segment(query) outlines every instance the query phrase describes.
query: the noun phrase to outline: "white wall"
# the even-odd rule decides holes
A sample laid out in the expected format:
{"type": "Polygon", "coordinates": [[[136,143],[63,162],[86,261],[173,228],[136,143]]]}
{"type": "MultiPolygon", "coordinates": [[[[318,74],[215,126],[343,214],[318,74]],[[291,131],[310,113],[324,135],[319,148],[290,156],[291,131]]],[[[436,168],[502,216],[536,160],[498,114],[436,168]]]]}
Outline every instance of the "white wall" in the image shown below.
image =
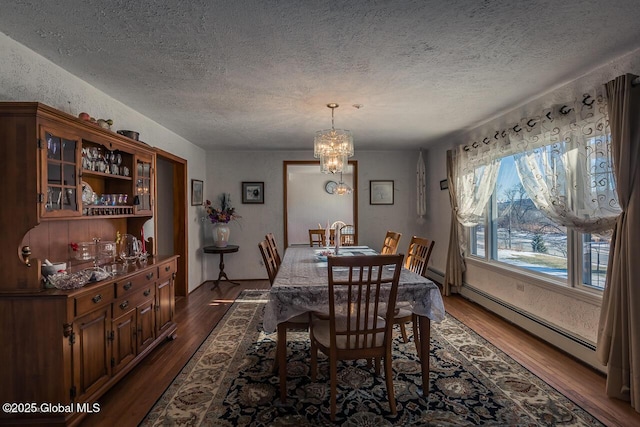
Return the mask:
{"type": "MultiPolygon", "coordinates": [[[[576,293],[572,295],[552,287],[547,287],[531,279],[495,270],[485,265],[481,265],[469,262],[466,277],[466,283],[500,301],[532,315],[553,325],[559,329],[587,342],[594,344],[597,339],[597,327],[600,311],[600,297],[576,293]],[[516,289],[516,284],[524,284],[524,290],[520,291],[516,289]]],[[[449,139],[438,147],[431,148],[428,153],[427,180],[433,188],[436,181],[446,178],[446,150],[473,140],[479,136],[489,134],[532,113],[544,106],[577,98],[581,99],[582,90],[596,85],[603,84],[619,75],[626,73],[640,74],[640,49],[632,53],[599,67],[580,78],[550,92],[476,128],[449,139]]],[[[450,205],[447,191],[440,192],[432,188],[430,193],[428,227],[436,241],[447,241],[450,228],[450,205]]],[[[436,244],[432,255],[433,267],[444,273],[446,264],[446,246],[436,244]]]]}
{"type": "MultiPolygon", "coordinates": [[[[207,152],[207,176],[204,196],[214,202],[222,192],[231,193],[233,205],[242,217],[236,224],[232,223],[230,243],[240,245],[240,251],[236,254],[225,256],[225,270],[231,279],[244,279],[267,278],[257,245],[268,231],[274,233],[280,251],[284,251],[283,196],[283,160],[313,160],[312,143],[310,138],[309,151],[267,151],[245,152],[213,151],[207,152]],[[241,204],[241,181],[263,181],[265,185],[265,204],[241,204]]],[[[387,230],[396,230],[403,234],[399,249],[404,253],[412,234],[429,236],[430,230],[416,223],[416,174],[417,152],[369,152],[358,150],[356,141],[356,153],[353,159],[358,161],[358,209],[359,243],[380,249],[387,230]],[[369,180],[395,180],[395,205],[369,205],[369,180]]],[[[218,255],[206,255],[211,258],[203,265],[205,278],[217,279],[218,271],[218,255]]],[[[210,223],[202,222],[201,231],[206,244],[212,244],[210,223]]],[[[322,221],[326,225],[326,215],[322,213],[322,221]]]]}
{"type": "MultiPolygon", "coordinates": [[[[188,178],[204,179],[205,161],[205,154],[203,150],[186,140],[71,74],[0,32],[0,101],[37,101],[75,115],[84,110],[96,118],[111,118],[114,122],[114,129],[129,129],[140,131],[140,140],[187,160],[188,164],[188,178]]],[[[203,280],[200,256],[195,256],[202,242],[199,238],[199,229],[196,208],[192,207],[189,211],[189,241],[188,252],[190,256],[189,279],[189,290],[194,290],[203,280]]],[[[145,236],[150,234],[145,229],[145,236]]]]}
{"type": "MultiPolygon", "coordinates": [[[[332,223],[339,220],[347,224],[353,224],[353,194],[338,195],[330,194],[325,191],[325,184],[330,180],[336,182],[340,181],[340,176],[322,174],[317,166],[304,166],[305,171],[299,172],[300,167],[294,167],[290,164],[287,180],[287,194],[288,202],[287,217],[288,221],[287,228],[289,245],[298,244],[308,244],[309,240],[308,230],[316,228],[327,228],[327,222],[332,223]],[[309,173],[310,169],[315,173],[309,173]]],[[[353,188],[352,174],[344,174],[343,181],[353,188]]]]}

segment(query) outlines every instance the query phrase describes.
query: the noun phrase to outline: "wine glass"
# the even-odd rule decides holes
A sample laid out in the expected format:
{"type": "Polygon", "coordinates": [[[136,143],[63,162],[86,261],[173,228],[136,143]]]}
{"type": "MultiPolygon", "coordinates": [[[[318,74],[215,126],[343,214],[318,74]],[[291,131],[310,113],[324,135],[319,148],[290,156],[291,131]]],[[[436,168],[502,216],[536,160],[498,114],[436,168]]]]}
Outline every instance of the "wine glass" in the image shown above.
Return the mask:
{"type": "Polygon", "coordinates": [[[120,239],[118,252],[120,257],[124,262],[126,266],[138,258],[141,252],[141,245],[139,240],[134,236],[130,234],[123,234],[120,239]]]}
{"type": "Polygon", "coordinates": [[[88,151],[87,153],[90,161],[90,168],[92,171],[96,171],[97,169],[98,151],[97,147],[91,147],[88,151]]]}

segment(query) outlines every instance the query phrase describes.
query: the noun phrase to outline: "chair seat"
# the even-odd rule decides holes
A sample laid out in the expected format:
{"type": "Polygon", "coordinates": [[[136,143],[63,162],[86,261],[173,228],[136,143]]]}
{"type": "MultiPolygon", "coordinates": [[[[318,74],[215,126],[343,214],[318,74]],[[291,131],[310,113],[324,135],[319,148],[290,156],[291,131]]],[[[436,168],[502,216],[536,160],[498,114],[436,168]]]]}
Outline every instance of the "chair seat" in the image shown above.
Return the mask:
{"type": "Polygon", "coordinates": [[[395,319],[402,318],[409,318],[411,317],[413,313],[410,308],[408,305],[404,307],[397,307],[394,313],[394,317],[395,319]]]}
{"type": "MultiPolygon", "coordinates": [[[[330,325],[330,321],[328,320],[316,318],[312,320],[312,328],[315,339],[324,347],[330,347],[331,342],[330,325]]],[[[341,330],[346,330],[347,320],[346,316],[336,317],[336,328],[338,332],[341,330]]],[[[344,335],[337,335],[336,340],[336,346],[340,349],[347,349],[347,337],[344,335]]],[[[384,339],[384,332],[375,333],[376,337],[375,342],[376,346],[380,346],[384,339]]],[[[375,328],[385,329],[385,319],[378,317],[375,322],[375,328]]],[[[367,338],[367,344],[372,346],[373,342],[373,334],[369,334],[367,338]]],[[[356,347],[356,337],[351,337],[350,349],[356,347]]],[[[373,325],[373,319],[370,318],[369,325],[373,325]]],[[[363,335],[359,337],[361,341],[366,337],[363,335]]],[[[362,346],[362,342],[358,343],[358,347],[362,346]]]]}
{"type": "Polygon", "coordinates": [[[285,323],[292,324],[290,323],[301,324],[308,324],[309,322],[309,313],[307,312],[298,315],[286,321],[285,323]]]}

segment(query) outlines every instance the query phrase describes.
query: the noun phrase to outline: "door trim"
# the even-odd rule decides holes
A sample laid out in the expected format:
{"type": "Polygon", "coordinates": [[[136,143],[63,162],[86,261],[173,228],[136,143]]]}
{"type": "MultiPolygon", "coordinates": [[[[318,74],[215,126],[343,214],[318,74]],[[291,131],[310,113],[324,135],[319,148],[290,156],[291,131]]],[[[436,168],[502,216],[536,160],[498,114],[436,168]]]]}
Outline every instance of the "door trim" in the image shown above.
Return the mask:
{"type": "MultiPolygon", "coordinates": [[[[187,221],[188,215],[187,182],[187,160],[155,147],[156,155],[173,164],[173,192],[174,196],[173,211],[173,241],[174,253],[179,256],[177,260],[178,265],[176,274],[174,291],[176,296],[186,296],[188,293],[188,277],[189,262],[187,250],[188,246],[188,225],[187,221]]],[[[157,221],[153,223],[157,226],[157,221]]],[[[155,232],[157,237],[157,228],[155,232]]]]}
{"type": "MultiPolygon", "coordinates": [[[[316,165],[320,168],[320,162],[313,160],[292,160],[294,161],[285,160],[283,163],[283,211],[284,225],[283,223],[284,236],[283,236],[285,250],[288,246],[288,197],[287,192],[288,170],[288,165],[316,165]]],[[[349,160],[348,162],[353,168],[353,218],[355,229],[355,242],[358,242],[358,172],[358,165],[357,160],[349,160]]]]}

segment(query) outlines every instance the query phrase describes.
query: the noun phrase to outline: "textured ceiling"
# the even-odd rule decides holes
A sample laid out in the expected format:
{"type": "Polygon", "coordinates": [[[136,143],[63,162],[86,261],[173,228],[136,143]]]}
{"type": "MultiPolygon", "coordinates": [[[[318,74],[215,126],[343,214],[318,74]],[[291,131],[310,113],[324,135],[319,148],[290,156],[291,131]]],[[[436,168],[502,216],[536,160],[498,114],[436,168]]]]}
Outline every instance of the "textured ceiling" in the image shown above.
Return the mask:
{"type": "Polygon", "coordinates": [[[505,112],[640,45],[640,6],[637,0],[526,0],[300,1],[254,0],[221,1],[199,0],[88,0],[28,1],[2,1],[0,31],[92,85],[205,149],[310,149],[315,131],[331,126],[328,102],[337,102],[336,127],[353,130],[356,149],[414,148],[425,146],[505,112]]]}

